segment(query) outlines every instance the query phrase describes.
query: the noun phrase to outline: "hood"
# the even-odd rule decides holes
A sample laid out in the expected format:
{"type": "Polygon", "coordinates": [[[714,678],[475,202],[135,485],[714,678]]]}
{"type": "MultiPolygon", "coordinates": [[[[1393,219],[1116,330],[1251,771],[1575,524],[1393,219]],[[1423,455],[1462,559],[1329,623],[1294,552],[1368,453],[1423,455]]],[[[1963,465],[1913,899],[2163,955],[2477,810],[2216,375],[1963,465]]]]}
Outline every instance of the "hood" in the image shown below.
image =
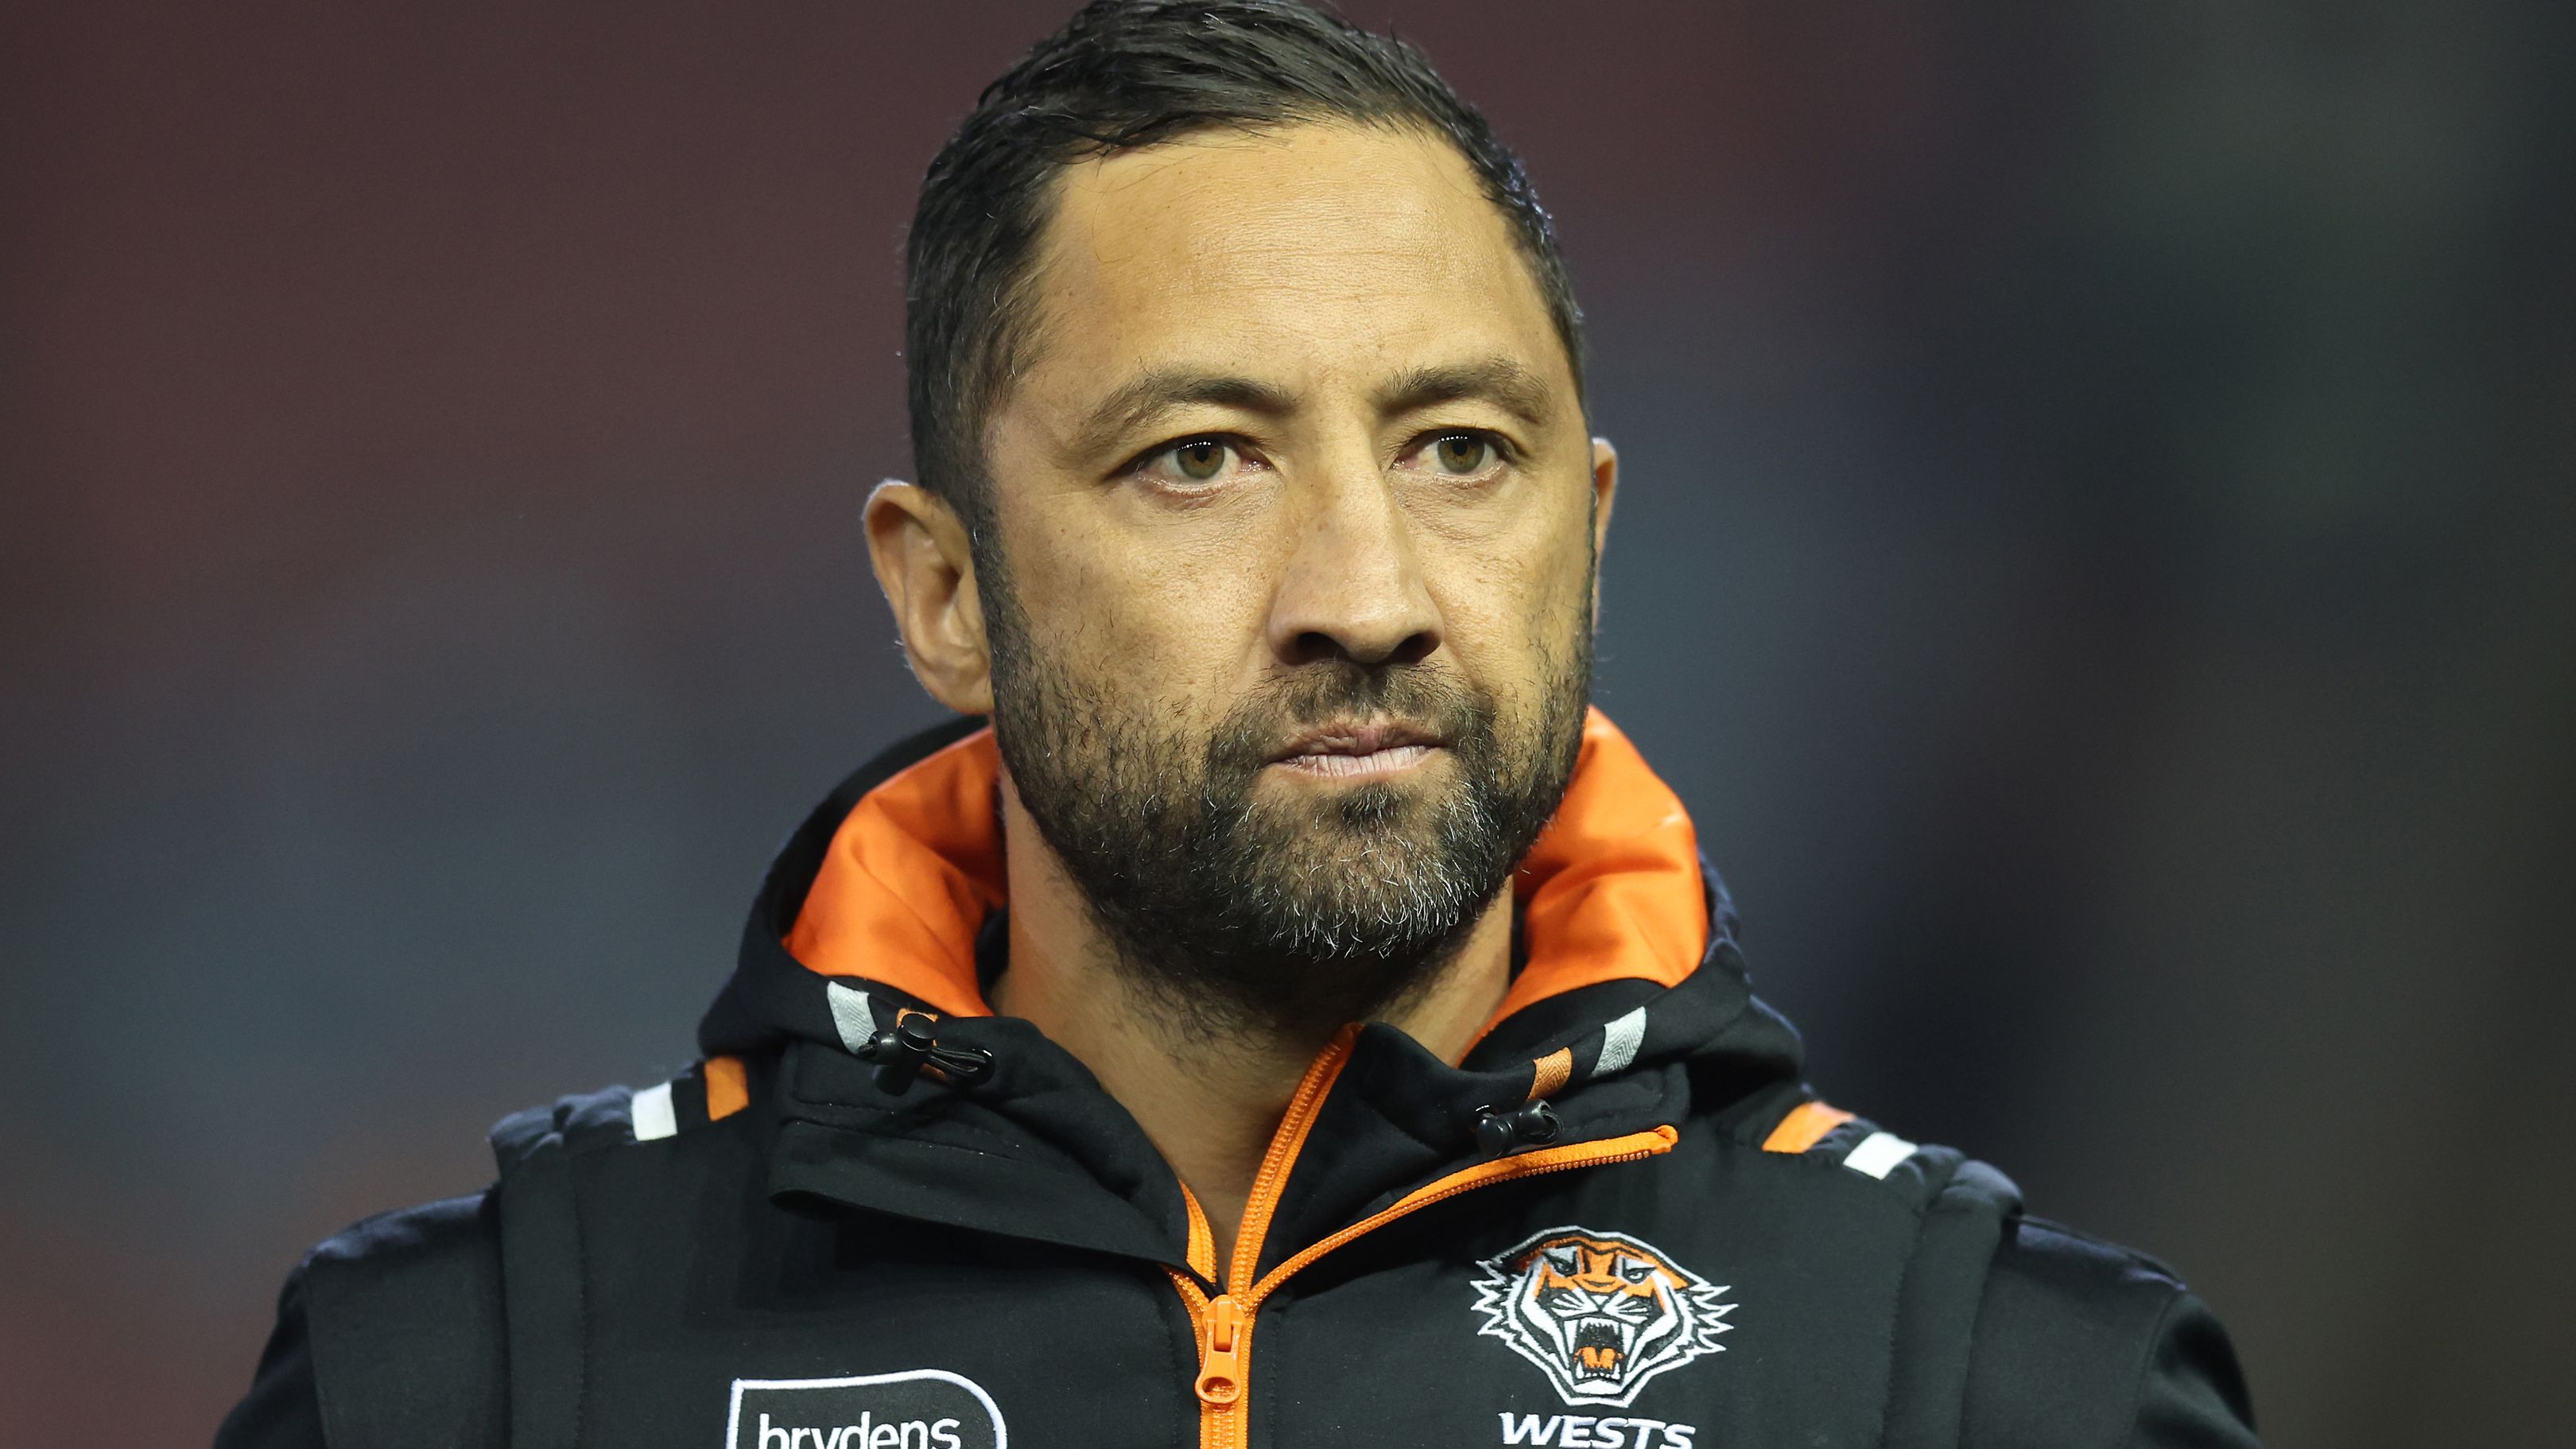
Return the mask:
{"type": "MultiPolygon", "coordinates": [[[[1023,1020],[993,1015],[982,983],[1002,952],[1006,888],[998,804],[999,752],[982,721],[962,720],[902,742],[854,774],[805,820],[774,862],[746,924],[738,967],[699,1027],[703,1048],[750,1097],[770,1102],[772,1196],[808,1208],[853,1207],[1174,1263],[1185,1193],[1138,1126],[1077,1061],[1023,1020]],[[938,1047],[981,1057],[989,1069],[973,1078],[892,1091],[873,1081],[861,1049],[915,1011],[933,1014],[938,1047]]],[[[1793,1030],[1751,997],[1724,890],[1700,860],[1689,816],[1614,724],[1591,711],[1566,797],[1515,874],[1521,966],[1495,1016],[1461,1062],[1442,1061],[1384,1022],[1348,1030],[1331,1053],[1337,1076],[1280,1203],[1281,1242],[1393,1201],[1400,1193],[1495,1150],[1492,1118],[1547,1107],[1546,1131],[1576,1142],[1696,1120],[1749,1121],[1798,1094],[1799,1045],[1793,1030]]]]}
{"type": "MultiPolygon", "coordinates": [[[[850,1014],[831,988],[953,1017],[991,1016],[984,990],[1007,897],[998,792],[1001,764],[989,725],[965,718],[906,739],[854,773],[807,817],[774,860],[747,921],[736,971],[700,1025],[701,1046],[711,1054],[755,1053],[796,1038],[847,1046],[850,1014]]],[[[1694,828],[1679,800],[1605,714],[1589,711],[1575,771],[1556,814],[1514,874],[1522,965],[1469,1060],[1485,1056],[1496,1042],[1521,1039],[1534,1009],[1617,982],[1672,989],[1712,968],[1742,985],[1732,906],[1721,882],[1699,856],[1694,828]]]]}

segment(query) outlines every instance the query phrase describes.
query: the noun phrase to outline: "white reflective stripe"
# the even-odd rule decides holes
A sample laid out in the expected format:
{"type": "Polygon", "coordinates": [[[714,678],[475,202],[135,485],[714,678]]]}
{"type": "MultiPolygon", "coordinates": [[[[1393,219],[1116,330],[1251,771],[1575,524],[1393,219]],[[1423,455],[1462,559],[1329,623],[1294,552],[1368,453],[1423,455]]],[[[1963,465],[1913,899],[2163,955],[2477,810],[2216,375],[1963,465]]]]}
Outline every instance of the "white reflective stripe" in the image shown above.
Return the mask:
{"type": "Polygon", "coordinates": [[[1592,1071],[1594,1077],[1604,1076],[1624,1069],[1632,1063],[1641,1045],[1645,1033],[1647,1013],[1645,1007],[1639,1007],[1605,1025],[1603,1046],[1592,1071]]]}
{"type": "Polygon", "coordinates": [[[876,1033],[877,1025],[867,993],[830,981],[826,986],[827,1001],[839,1036],[845,1048],[854,1054],[861,1052],[876,1033]]]}
{"type": "Polygon", "coordinates": [[[1918,1145],[1882,1130],[1867,1137],[1844,1158],[1843,1166],[1881,1180],[1896,1166],[1918,1152],[1918,1145]]]}
{"type": "Polygon", "coordinates": [[[633,1135],[638,1142],[672,1137],[678,1131],[672,1096],[672,1083],[667,1081],[659,1085],[634,1093],[630,1106],[633,1135]]]}

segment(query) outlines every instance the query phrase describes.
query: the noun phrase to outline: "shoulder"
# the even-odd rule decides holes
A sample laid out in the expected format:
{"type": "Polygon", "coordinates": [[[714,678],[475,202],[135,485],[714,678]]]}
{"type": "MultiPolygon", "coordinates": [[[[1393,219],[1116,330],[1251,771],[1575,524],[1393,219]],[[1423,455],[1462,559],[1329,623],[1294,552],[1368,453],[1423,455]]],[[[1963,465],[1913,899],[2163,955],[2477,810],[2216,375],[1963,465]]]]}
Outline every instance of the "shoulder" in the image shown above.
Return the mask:
{"type": "Polygon", "coordinates": [[[502,1441],[508,1377],[503,1291],[503,1205],[520,1179],[543,1192],[544,1164],[620,1146],[720,1136],[696,1131],[736,1116],[748,1103],[747,1069],[740,1058],[718,1056],[640,1092],[621,1087],[568,1097],[506,1117],[489,1134],[500,1180],[486,1191],[371,1216],[316,1245],[290,1275],[280,1295],[277,1321],[248,1394],[223,1422],[217,1449],[317,1449],[330,1443],[429,1442],[467,1445],[502,1441]],[[458,1425],[420,1435],[424,1425],[458,1425]]]}
{"type": "Polygon", "coordinates": [[[324,1240],[310,1251],[299,1271],[308,1281],[316,1275],[331,1277],[348,1267],[385,1270],[486,1257],[496,1248],[489,1191],[446,1199],[378,1214],[363,1220],[324,1240]]]}
{"type": "Polygon", "coordinates": [[[1815,1179],[1840,1183],[1850,1192],[1865,1192],[1884,1203],[1901,1204],[1914,1213],[1981,1217],[1989,1229],[2018,1215],[2020,1191],[2004,1174],[1949,1147],[1910,1141],[1870,1120],[1801,1093],[1780,1094],[1727,1122],[1727,1135],[1744,1148],[1759,1147],[1758,1159],[1815,1179]]]}
{"type": "Polygon", "coordinates": [[[406,1442],[383,1437],[387,1430],[439,1423],[456,1425],[453,1444],[498,1443],[502,1435],[507,1376],[500,1246],[495,1195],[489,1191],[369,1218],[318,1246],[303,1266],[310,1355],[322,1421],[335,1443],[406,1442]]]}
{"type": "MultiPolygon", "coordinates": [[[[1914,1314],[1899,1327],[1920,1349],[1945,1358],[1964,1340],[1963,1442],[1973,1449],[2112,1449],[2244,1449],[2255,1444],[2247,1392],[2231,1343],[2218,1320],[2169,1265],[2021,1211],[2020,1191],[2000,1172],[1949,1149],[1913,1143],[1854,1115],[1803,1096],[1785,1106],[1771,1105],[1734,1124],[1736,1139],[1852,1192],[1865,1177],[1889,1189],[1879,1200],[1915,1209],[1921,1232],[1905,1275],[1914,1314]]],[[[1817,1217],[1820,1231],[1842,1219],[1817,1217]]]]}
{"type": "Polygon", "coordinates": [[[1964,1408],[1968,1444],[1983,1449],[2080,1444],[2111,1446],[2253,1446],[2252,1413],[2243,1377],[2223,1326],[2168,1265],[2040,1218],[2017,1218],[1998,1246],[1976,1320],[1964,1408]]]}
{"type": "Polygon", "coordinates": [[[490,1132],[491,1144],[503,1176],[552,1151],[579,1156],[607,1147],[672,1139],[736,1116],[749,1103],[751,1071],[741,1056],[715,1056],[698,1062],[670,1080],[637,1091],[621,1086],[569,1096],[504,1117],[490,1132]]]}
{"type": "Polygon", "coordinates": [[[371,1216],[316,1245],[290,1275],[280,1295],[277,1319],[249,1390],[217,1431],[216,1449],[320,1449],[331,1443],[366,1442],[351,1426],[396,1416],[425,1415],[417,1422],[490,1423],[497,1430],[501,1307],[498,1244],[488,1192],[371,1216]]]}
{"type": "Polygon", "coordinates": [[[698,1063],[671,1080],[638,1091],[621,1086],[566,1097],[504,1117],[488,1134],[500,1179],[485,1191],[369,1217],[316,1246],[296,1273],[308,1313],[327,1316],[344,1297],[396,1298],[416,1315],[465,1313],[489,1301],[497,1313],[504,1205],[511,1201],[513,1178],[552,1155],[581,1156],[619,1146],[656,1143],[690,1134],[739,1112],[747,1100],[743,1063],[736,1058],[719,1057],[698,1063]]]}
{"type": "Polygon", "coordinates": [[[2024,1215],[1999,1244],[1987,1309],[1989,1316],[2000,1310],[2062,1315],[2076,1312],[2129,1323],[2157,1318],[2187,1290],[2177,1273],[2162,1261],[2043,1218],[2024,1215]]]}

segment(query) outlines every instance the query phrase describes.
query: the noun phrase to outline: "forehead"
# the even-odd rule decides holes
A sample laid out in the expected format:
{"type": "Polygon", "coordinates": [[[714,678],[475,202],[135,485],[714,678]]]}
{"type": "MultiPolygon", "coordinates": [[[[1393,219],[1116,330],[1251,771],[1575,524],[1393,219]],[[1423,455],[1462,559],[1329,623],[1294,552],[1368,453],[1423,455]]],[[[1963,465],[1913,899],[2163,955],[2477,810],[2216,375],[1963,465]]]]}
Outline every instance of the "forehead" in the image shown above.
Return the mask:
{"type": "Polygon", "coordinates": [[[1217,131],[1069,167],[1059,174],[1053,211],[1033,280],[1037,342],[1015,390],[1070,404],[1143,368],[1170,365],[1219,367],[1259,375],[1371,372],[1419,363],[1429,354],[1511,354],[1570,390],[1572,379],[1537,286],[1505,222],[1453,146],[1417,131],[1306,123],[1254,132],[1217,131]]]}

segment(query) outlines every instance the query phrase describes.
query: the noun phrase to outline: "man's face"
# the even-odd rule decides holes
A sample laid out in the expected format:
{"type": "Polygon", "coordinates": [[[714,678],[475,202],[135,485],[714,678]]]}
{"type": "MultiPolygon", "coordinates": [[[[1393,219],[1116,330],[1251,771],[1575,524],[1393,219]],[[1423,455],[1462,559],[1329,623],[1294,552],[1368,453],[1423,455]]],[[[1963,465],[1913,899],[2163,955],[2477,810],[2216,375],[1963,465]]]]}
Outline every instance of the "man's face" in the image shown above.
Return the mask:
{"type": "Polygon", "coordinates": [[[1426,981],[1499,892],[1563,791],[1588,690],[1593,567],[1613,469],[1587,436],[1572,370],[1527,266],[1460,156],[1438,139],[1328,124],[1254,133],[1218,132],[1066,169],[1033,277],[1026,363],[993,416],[987,440],[992,536],[977,554],[999,742],[1019,797],[1129,962],[1210,1030],[1262,1022],[1324,1027],[1375,1013],[1426,981]]]}

